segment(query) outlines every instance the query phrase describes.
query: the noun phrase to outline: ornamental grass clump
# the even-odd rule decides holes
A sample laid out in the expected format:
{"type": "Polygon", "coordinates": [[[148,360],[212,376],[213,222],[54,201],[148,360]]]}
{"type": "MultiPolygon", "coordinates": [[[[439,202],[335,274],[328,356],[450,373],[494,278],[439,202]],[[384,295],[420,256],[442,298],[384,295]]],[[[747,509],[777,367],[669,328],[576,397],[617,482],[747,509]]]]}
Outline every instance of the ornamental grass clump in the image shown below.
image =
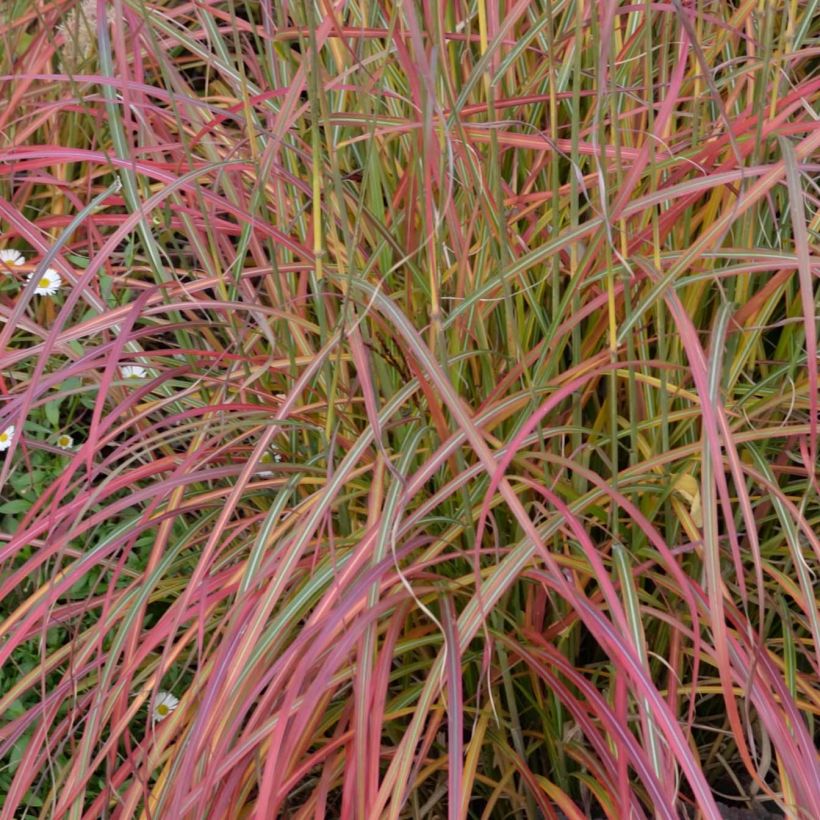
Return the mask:
{"type": "Polygon", "coordinates": [[[277,3],[272,0],[40,0],[6,0],[0,29],[0,465],[0,816],[63,818],[719,818],[728,808],[808,820],[820,817],[820,672],[817,280],[820,255],[817,185],[820,21],[813,2],[598,1],[277,3]]]}

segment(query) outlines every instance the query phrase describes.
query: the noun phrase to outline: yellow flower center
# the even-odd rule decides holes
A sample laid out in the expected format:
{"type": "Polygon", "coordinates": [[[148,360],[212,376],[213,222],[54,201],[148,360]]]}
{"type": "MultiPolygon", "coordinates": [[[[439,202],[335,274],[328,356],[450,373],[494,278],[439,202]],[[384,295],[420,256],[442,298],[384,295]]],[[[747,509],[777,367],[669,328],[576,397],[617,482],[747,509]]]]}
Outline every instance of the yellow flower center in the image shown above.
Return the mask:
{"type": "Polygon", "coordinates": [[[169,713],[169,707],[165,704],[161,704],[157,706],[157,710],[158,714],[164,717],[169,713]]]}
{"type": "Polygon", "coordinates": [[[5,443],[9,438],[8,434],[6,432],[2,432],[1,434],[0,432],[0,443],[5,443]]]}
{"type": "Polygon", "coordinates": [[[70,440],[68,436],[65,435],[60,437],[59,442],[60,446],[66,447],[70,445],[70,440]]]}
{"type": "Polygon", "coordinates": [[[51,284],[51,280],[47,277],[42,277],[39,282],[39,287],[42,288],[48,288],[51,284]]]}

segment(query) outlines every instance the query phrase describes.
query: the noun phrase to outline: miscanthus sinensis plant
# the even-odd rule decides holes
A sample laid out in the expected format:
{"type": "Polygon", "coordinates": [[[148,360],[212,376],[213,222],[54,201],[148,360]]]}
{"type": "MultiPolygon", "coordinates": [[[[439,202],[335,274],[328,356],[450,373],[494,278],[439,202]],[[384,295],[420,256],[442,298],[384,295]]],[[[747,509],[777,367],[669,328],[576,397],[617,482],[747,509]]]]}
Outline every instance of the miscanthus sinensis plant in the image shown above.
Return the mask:
{"type": "Polygon", "coordinates": [[[816,746],[820,692],[817,292],[818,22],[813,2],[763,2],[373,2],[6,0],[0,25],[0,262],[0,810],[4,817],[351,818],[718,817],[718,803],[809,819],[820,816],[816,746]]]}

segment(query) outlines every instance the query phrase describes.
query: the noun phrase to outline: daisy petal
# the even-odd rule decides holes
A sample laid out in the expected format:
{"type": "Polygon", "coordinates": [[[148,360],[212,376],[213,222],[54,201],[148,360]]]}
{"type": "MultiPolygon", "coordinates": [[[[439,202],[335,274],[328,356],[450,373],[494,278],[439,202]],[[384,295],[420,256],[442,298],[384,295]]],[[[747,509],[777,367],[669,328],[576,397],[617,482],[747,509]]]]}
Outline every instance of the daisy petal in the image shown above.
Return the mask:
{"type": "Polygon", "coordinates": [[[14,437],[15,429],[14,425],[10,425],[0,433],[0,451],[8,450],[11,445],[14,437]]]}
{"type": "Polygon", "coordinates": [[[127,379],[134,378],[144,378],[147,374],[147,369],[139,365],[125,365],[120,368],[122,376],[127,379]]]}
{"type": "Polygon", "coordinates": [[[155,721],[162,720],[175,710],[179,703],[179,699],[175,697],[172,693],[166,691],[160,690],[157,694],[152,714],[155,721]]]}
{"type": "Polygon", "coordinates": [[[34,272],[30,273],[28,277],[29,282],[37,273],[38,277],[36,289],[34,294],[51,296],[57,293],[62,285],[62,278],[56,270],[49,268],[41,274],[34,272]]]}
{"type": "Polygon", "coordinates": [[[0,262],[10,266],[20,266],[25,264],[25,257],[19,251],[12,249],[0,250],[0,262]]]}
{"type": "Polygon", "coordinates": [[[57,446],[62,449],[67,450],[73,446],[74,442],[73,437],[67,434],[63,434],[58,437],[57,442],[57,446]]]}

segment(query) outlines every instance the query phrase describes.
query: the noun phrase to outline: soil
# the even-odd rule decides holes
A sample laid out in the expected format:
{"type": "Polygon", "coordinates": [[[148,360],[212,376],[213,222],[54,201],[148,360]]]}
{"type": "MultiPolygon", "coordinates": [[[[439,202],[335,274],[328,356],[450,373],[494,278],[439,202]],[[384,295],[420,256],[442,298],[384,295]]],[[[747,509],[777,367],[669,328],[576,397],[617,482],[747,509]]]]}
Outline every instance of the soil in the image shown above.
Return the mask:
{"type": "Polygon", "coordinates": [[[724,820],[782,820],[783,815],[779,813],[772,813],[762,808],[758,808],[753,810],[729,806],[724,804],[718,803],[718,807],[724,820]]]}

